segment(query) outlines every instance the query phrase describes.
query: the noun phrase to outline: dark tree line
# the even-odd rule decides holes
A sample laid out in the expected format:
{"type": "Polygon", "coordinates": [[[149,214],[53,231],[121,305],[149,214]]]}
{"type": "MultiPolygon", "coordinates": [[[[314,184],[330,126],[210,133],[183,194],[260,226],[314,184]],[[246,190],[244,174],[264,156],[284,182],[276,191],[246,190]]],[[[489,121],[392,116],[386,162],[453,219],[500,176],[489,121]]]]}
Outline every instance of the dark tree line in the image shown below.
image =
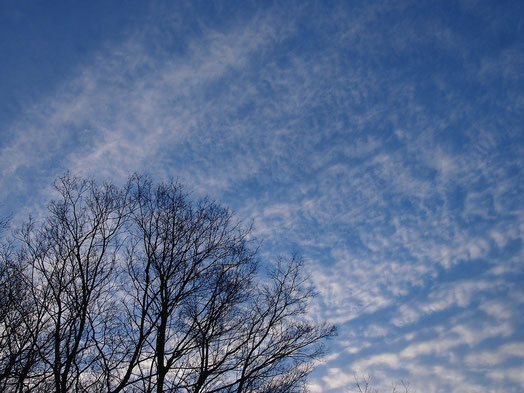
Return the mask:
{"type": "Polygon", "coordinates": [[[48,215],[38,223],[30,220],[9,239],[5,235],[0,251],[0,392],[105,392],[280,393],[306,391],[305,378],[311,370],[312,362],[323,353],[323,340],[335,334],[332,326],[309,323],[304,317],[312,292],[301,273],[301,261],[295,257],[277,262],[267,278],[260,275],[255,243],[249,239],[249,229],[236,222],[230,211],[208,200],[193,201],[178,183],[154,184],[149,178],[135,175],[123,188],[66,175],[56,182],[57,198],[48,205],[48,215]]]}

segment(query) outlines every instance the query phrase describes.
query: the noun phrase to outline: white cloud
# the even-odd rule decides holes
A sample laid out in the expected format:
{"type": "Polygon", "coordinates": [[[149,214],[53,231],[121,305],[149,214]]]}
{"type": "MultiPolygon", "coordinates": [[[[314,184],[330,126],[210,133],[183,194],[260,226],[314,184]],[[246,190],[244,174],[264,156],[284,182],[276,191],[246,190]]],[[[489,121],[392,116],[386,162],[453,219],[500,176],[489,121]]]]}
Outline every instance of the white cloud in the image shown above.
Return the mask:
{"type": "Polygon", "coordinates": [[[487,375],[491,378],[500,382],[502,382],[506,379],[509,379],[518,383],[520,387],[524,389],[524,367],[514,367],[502,370],[489,371],[487,375]]]}

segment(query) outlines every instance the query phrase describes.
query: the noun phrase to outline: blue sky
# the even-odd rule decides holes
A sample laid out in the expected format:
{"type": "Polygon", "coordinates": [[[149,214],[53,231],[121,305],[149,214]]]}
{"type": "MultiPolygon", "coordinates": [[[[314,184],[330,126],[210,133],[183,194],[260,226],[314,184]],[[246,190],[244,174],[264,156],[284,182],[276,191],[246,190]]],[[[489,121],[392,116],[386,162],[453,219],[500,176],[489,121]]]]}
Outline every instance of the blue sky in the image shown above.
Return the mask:
{"type": "Polygon", "coordinates": [[[524,3],[517,1],[431,1],[205,2],[32,2],[3,0],[0,9],[0,215],[19,221],[31,213],[38,215],[49,198],[51,182],[65,171],[120,182],[133,171],[146,172],[158,179],[177,177],[197,195],[207,195],[232,208],[246,222],[254,221],[254,234],[264,241],[261,254],[268,257],[282,252],[299,251],[307,262],[306,268],[319,293],[310,310],[310,318],[337,323],[340,332],[310,379],[311,392],[345,392],[352,388],[354,372],[373,374],[378,386],[388,387],[393,380],[406,379],[417,392],[522,392],[524,388],[524,190],[524,3]]]}

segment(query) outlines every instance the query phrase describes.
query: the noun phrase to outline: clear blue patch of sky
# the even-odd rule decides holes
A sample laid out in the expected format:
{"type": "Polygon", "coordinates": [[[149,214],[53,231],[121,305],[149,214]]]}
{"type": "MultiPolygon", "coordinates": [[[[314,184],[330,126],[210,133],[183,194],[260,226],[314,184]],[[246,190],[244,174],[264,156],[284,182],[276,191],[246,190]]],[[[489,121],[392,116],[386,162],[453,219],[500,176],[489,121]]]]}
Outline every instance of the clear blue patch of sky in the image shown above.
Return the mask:
{"type": "Polygon", "coordinates": [[[10,120],[29,103],[35,102],[69,76],[73,76],[80,66],[105,45],[110,45],[125,39],[125,35],[138,23],[143,23],[149,8],[148,2],[134,1],[117,2],[105,1],[59,1],[50,3],[46,1],[7,0],[0,3],[0,52],[2,56],[0,67],[0,118],[3,124],[10,120]]]}

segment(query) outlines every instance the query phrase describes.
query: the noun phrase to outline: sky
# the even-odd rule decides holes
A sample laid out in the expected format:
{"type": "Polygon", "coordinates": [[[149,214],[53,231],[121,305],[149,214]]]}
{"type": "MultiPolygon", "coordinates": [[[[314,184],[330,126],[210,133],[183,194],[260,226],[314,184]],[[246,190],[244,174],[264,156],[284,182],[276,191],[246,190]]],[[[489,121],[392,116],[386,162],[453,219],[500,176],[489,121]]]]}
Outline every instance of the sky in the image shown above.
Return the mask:
{"type": "Polygon", "coordinates": [[[263,241],[260,254],[268,260],[281,253],[299,252],[306,262],[305,268],[318,293],[309,310],[309,319],[337,324],[339,335],[328,343],[329,351],[308,380],[312,393],[352,392],[355,375],[370,374],[384,393],[396,380],[405,379],[417,393],[516,393],[524,391],[524,3],[520,1],[231,1],[148,2],[144,1],[0,1],[0,7],[0,217],[10,216],[13,223],[44,213],[54,179],[66,172],[121,183],[135,170],[158,179],[178,178],[195,196],[207,196],[232,209],[242,221],[254,224],[253,235],[263,241]]]}

